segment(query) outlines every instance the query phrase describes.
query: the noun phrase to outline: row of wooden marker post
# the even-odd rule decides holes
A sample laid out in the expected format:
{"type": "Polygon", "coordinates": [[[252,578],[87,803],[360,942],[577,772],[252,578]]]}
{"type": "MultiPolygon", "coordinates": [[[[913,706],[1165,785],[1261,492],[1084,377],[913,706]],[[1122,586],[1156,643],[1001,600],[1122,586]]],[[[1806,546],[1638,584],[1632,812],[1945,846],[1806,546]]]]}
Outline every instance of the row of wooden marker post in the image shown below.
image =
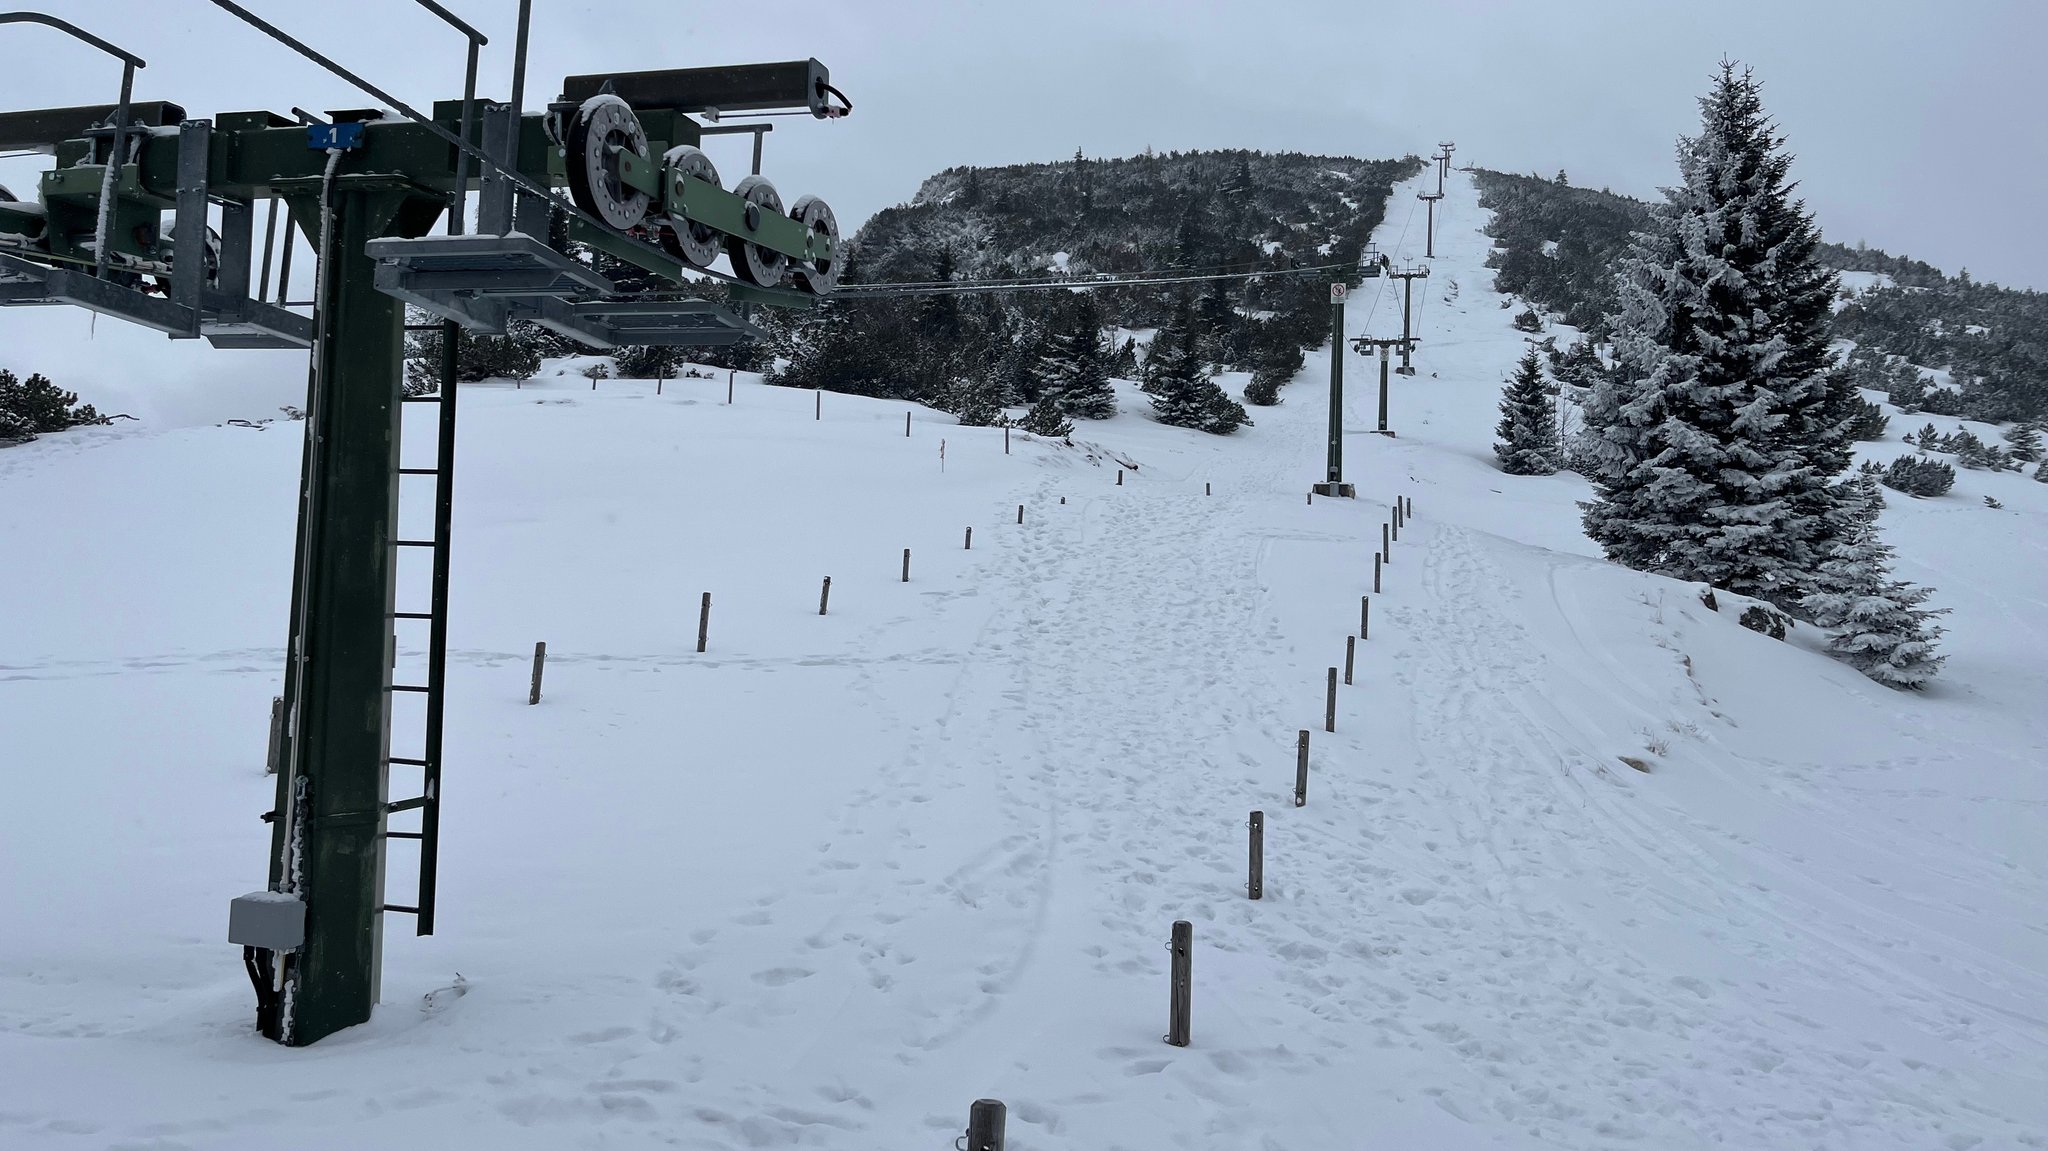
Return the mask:
{"type": "MultiPolygon", "coordinates": [[[[1168,1044],[1184,1047],[1191,1044],[1193,924],[1188,920],[1174,921],[1167,946],[1170,955],[1168,1044]]],[[[1004,1151],[1006,1108],[1000,1100],[979,1099],[971,1107],[968,1128],[956,1144],[971,1151],[1004,1151]]],[[[1412,510],[1412,498],[1400,497],[1393,503],[1389,520],[1383,523],[1381,544],[1373,558],[1372,594],[1381,593],[1384,568],[1391,565],[1391,547],[1412,510]]],[[[1249,815],[1247,898],[1263,900],[1265,812],[1253,809],[1249,815]]],[[[1308,803],[1311,731],[1303,728],[1297,733],[1293,805],[1299,809],[1308,803]]],[[[1341,682],[1354,684],[1357,643],[1369,639],[1371,595],[1361,595],[1359,634],[1347,637],[1341,682]]],[[[1331,666],[1326,675],[1325,731],[1335,732],[1339,668],[1331,666]]],[[[546,648],[542,641],[535,648],[529,704],[539,703],[546,648]]],[[[704,592],[701,601],[697,651],[706,651],[712,594],[704,592]]],[[[821,587],[819,615],[828,613],[832,578],[826,576],[821,587]]],[[[911,550],[903,551],[901,582],[909,583],[911,550]]],[[[972,526],[965,529],[963,549],[972,549],[972,526]]],[[[1122,487],[1124,467],[1117,467],[1115,484],[1122,487]]],[[[1017,524],[1024,523],[1025,505],[1017,507],[1017,524]]],[[[1204,482],[1204,495],[1212,494],[1212,484],[1204,482]]],[[[911,428],[906,415],[906,436],[911,428]]]]}
{"type": "MultiPolygon", "coordinates": [[[[537,705],[540,700],[547,644],[543,641],[535,644],[528,705],[537,705]]],[[[707,651],[712,598],[709,591],[702,593],[696,651],[701,654],[707,651]]],[[[822,584],[818,612],[820,616],[828,615],[832,578],[825,575],[822,584]]],[[[277,732],[281,714],[281,700],[274,702],[271,743],[273,748],[270,758],[276,760],[277,732]]],[[[912,550],[906,547],[902,553],[900,582],[910,582],[912,550]]],[[[963,549],[972,549],[973,529],[971,525],[965,529],[963,549]]],[[[1018,504],[1016,512],[1016,523],[1022,525],[1025,521],[1026,505],[1018,504]]]]}
{"type": "MultiPolygon", "coordinates": [[[[1178,919],[1173,925],[1168,946],[1170,957],[1169,1027],[1164,1041],[1177,1047],[1191,1044],[1191,1000],[1192,922],[1178,919]]],[[[1248,874],[1246,889],[1249,900],[1263,899],[1265,812],[1253,809],[1248,817],[1248,874]]],[[[1373,592],[1380,593],[1383,567],[1391,564],[1391,543],[1398,542],[1400,528],[1412,514],[1412,498],[1400,496],[1391,506],[1389,520],[1383,524],[1381,547],[1374,555],[1373,592]]],[[[1296,736],[1293,806],[1299,808],[1307,805],[1310,763],[1310,729],[1301,729],[1296,736]]],[[[1363,595],[1360,604],[1360,625],[1357,636],[1347,636],[1342,681],[1347,685],[1354,683],[1356,643],[1369,638],[1371,595],[1363,595]]],[[[1333,666],[1326,673],[1325,731],[1335,732],[1339,669],[1333,666]]]]}

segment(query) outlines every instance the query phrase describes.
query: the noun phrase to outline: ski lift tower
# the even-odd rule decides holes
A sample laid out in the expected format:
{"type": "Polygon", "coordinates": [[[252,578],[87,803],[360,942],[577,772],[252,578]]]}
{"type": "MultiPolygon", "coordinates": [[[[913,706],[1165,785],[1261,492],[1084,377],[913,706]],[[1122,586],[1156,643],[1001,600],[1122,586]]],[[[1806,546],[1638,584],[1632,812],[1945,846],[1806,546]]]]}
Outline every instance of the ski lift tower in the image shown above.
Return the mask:
{"type": "Polygon", "coordinates": [[[840,268],[839,226],[824,200],[807,195],[788,207],[758,170],[726,189],[699,143],[712,131],[753,132],[757,168],[762,125],[711,125],[717,118],[765,112],[836,120],[852,108],[817,60],[569,77],[544,110],[523,109],[527,3],[522,0],[510,100],[479,102],[473,89],[484,36],[430,0],[418,1],[468,40],[466,91],[421,113],[230,0],[213,4],[366,93],[382,110],[342,109],[309,123],[259,110],[192,118],[176,104],[131,99],[141,58],[62,20],[36,12],[0,13],[0,25],[38,25],[70,36],[121,62],[119,98],[111,105],[0,112],[0,150],[34,150],[55,157],[31,200],[0,191],[0,306],[77,306],[222,348],[307,348],[311,359],[278,775],[265,890],[232,901],[229,938],[243,946],[265,1036],[299,1046],[368,1019],[378,998],[384,916],[412,914],[419,935],[433,931],[459,332],[500,333],[527,319],[593,346],[726,344],[759,332],[724,302],[622,292],[592,266],[540,239],[554,232],[673,284],[722,279],[731,304],[806,308],[836,285],[840,268]],[[400,372],[407,303],[438,316],[443,348],[439,395],[403,396],[400,372]],[[417,401],[438,405],[438,458],[433,468],[399,466],[401,405],[417,401]],[[436,485],[432,539],[399,537],[399,484],[410,479],[436,485]],[[421,855],[416,899],[387,899],[384,856],[390,840],[415,842],[421,855]],[[402,556],[432,557],[432,603],[401,606],[393,596],[402,556]],[[393,682],[396,629],[425,627],[428,663],[415,682],[393,682]],[[424,697],[424,747],[392,754],[393,701],[424,697]],[[314,253],[310,314],[284,290],[296,233],[314,253]],[[268,298],[279,205],[286,210],[278,294],[268,298]],[[393,800],[388,776],[395,767],[422,779],[418,792],[393,800]],[[260,278],[253,276],[257,204],[268,204],[260,278]],[[480,191],[477,229],[465,233],[467,195],[480,191]]]}

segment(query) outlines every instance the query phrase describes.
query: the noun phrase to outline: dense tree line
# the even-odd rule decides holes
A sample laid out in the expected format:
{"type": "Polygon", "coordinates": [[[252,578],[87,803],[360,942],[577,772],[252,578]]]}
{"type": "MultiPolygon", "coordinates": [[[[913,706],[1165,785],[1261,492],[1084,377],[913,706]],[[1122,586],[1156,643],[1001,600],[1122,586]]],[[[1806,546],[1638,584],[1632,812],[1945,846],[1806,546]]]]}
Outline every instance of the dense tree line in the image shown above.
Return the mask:
{"type": "Polygon", "coordinates": [[[1038,404],[1049,396],[1063,418],[1098,419],[1114,412],[1105,380],[1142,378],[1162,419],[1223,432],[1242,424],[1246,414],[1209,381],[1216,370],[1253,371],[1252,403],[1277,403],[1279,386],[1301,369],[1301,350],[1328,340],[1328,283],[1360,281],[1360,261],[1394,183],[1419,169],[1419,163],[1223,150],[987,168],[953,168],[928,179],[912,202],[878,213],[853,240],[846,282],[921,284],[962,280],[1184,270],[1192,276],[1333,266],[1332,270],[1289,276],[1210,280],[1175,286],[828,300],[812,313],[776,317],[775,351],[787,362],[773,382],[917,400],[980,419],[997,407],[1038,404]],[[1110,345],[1105,334],[1116,329],[1162,331],[1146,351],[1171,363],[1163,389],[1132,339],[1110,345]]]}
{"type": "MultiPolygon", "coordinates": [[[[1829,324],[1830,336],[1857,344],[1853,361],[1859,385],[1889,391],[1903,408],[1998,422],[2048,416],[2048,294],[2003,288],[1973,280],[1966,270],[1952,277],[1926,263],[1859,244],[1853,247],[1821,242],[1816,250],[1821,263],[1834,270],[1882,274],[1891,282],[1839,294],[1829,324]],[[1956,390],[1935,387],[1911,365],[1951,370],[1956,390]]],[[[1619,304],[1612,273],[1629,246],[1631,235],[1648,225],[1652,206],[1605,190],[1595,191],[1540,177],[1483,171],[1477,174],[1483,204],[1494,212],[1491,233],[1498,243],[1491,260],[1500,290],[1518,295],[1603,340],[1619,304]]]]}

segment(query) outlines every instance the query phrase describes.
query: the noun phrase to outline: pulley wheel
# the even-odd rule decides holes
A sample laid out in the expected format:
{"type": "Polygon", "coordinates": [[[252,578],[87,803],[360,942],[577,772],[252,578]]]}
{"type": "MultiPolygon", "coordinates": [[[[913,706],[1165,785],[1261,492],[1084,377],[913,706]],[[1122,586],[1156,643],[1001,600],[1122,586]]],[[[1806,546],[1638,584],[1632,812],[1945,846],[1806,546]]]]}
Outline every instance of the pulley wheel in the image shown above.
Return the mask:
{"type": "Polygon", "coordinates": [[[628,230],[643,222],[651,198],[620,180],[614,147],[646,160],[649,156],[646,134],[629,103],[614,95],[597,95],[585,101],[575,113],[567,135],[566,161],[567,179],[575,205],[618,230],[628,230]]]}
{"type": "MultiPolygon", "coordinates": [[[[790,262],[787,256],[737,236],[727,236],[725,240],[727,253],[734,271],[740,278],[763,287],[778,286],[787,272],[790,262]]],[[[758,175],[748,175],[731,190],[753,207],[750,215],[782,215],[784,210],[780,196],[768,179],[758,175]]]]}
{"type": "MultiPolygon", "coordinates": [[[[207,287],[218,287],[222,257],[222,238],[216,230],[209,226],[205,229],[204,244],[199,257],[203,265],[203,280],[207,287]]],[[[153,254],[160,259],[168,256],[169,262],[175,267],[179,258],[178,250],[161,237],[151,248],[153,254]]],[[[157,275],[152,277],[153,281],[168,292],[171,286],[171,277],[157,275]]]]}
{"type": "MultiPolygon", "coordinates": [[[[707,225],[671,215],[657,237],[665,249],[691,265],[701,268],[709,267],[722,249],[723,233],[707,225]]],[[[718,172],[708,155],[696,147],[680,144],[664,154],[664,178],[670,182],[674,191],[681,192],[681,177],[689,176],[722,188],[718,172]]]]}
{"type": "Polygon", "coordinates": [[[832,291],[838,282],[841,270],[839,255],[840,230],[833,212],[824,200],[814,195],[805,195],[797,200],[790,210],[790,216],[812,233],[814,249],[824,253],[809,260],[794,260],[793,265],[797,285],[815,294],[824,295],[832,291]]]}

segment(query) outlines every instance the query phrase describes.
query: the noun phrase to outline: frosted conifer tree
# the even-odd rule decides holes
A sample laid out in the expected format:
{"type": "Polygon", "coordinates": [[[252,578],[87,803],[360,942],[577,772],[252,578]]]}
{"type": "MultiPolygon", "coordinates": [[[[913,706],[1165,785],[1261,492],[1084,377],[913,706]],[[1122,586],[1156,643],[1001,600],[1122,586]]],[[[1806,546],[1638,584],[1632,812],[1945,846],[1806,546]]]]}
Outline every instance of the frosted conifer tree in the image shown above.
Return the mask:
{"type": "Polygon", "coordinates": [[[2019,423],[2006,435],[2007,449],[2013,459],[2027,463],[2039,463],[2044,458],[2039,426],[2031,421],[2019,423]]]}
{"type": "Polygon", "coordinates": [[[1021,429],[1032,434],[1054,438],[1065,438],[1072,433],[1073,425],[1061,412],[1057,402],[1051,395],[1045,395],[1034,403],[1017,425],[1021,429]]]}
{"type": "Polygon", "coordinates": [[[1852,494],[1842,500],[1845,529],[1814,577],[1815,587],[1800,602],[1818,626],[1836,631],[1829,643],[1830,652],[1876,681],[1897,689],[1918,689],[1934,677],[1945,658],[1933,654],[1935,641],[1943,632],[1930,621],[1948,610],[1920,608],[1932,590],[1891,579],[1892,549],[1877,536],[1876,513],[1882,500],[1868,476],[1842,486],[1852,494]]]}
{"type": "Polygon", "coordinates": [[[1079,294],[1058,330],[1048,334],[1038,368],[1042,393],[1055,397],[1064,415],[1087,419],[1108,419],[1116,413],[1116,404],[1108,373],[1109,355],[1102,332],[1100,313],[1091,295],[1079,294]]]}
{"type": "Polygon", "coordinates": [[[1848,467],[1854,391],[1847,374],[1829,364],[1828,319],[1838,280],[1815,257],[1820,235],[1786,177],[1791,159],[1762,105],[1752,74],[1725,63],[1702,107],[1702,131],[1678,146],[1681,177],[1618,269],[1621,312],[1611,319],[1618,369],[1596,383],[1586,405],[1583,456],[1598,493],[1585,507],[1584,526],[1611,560],[1791,606],[1807,591],[1840,523],[1829,478],[1848,467]]]}
{"type": "Polygon", "coordinates": [[[984,373],[956,380],[950,406],[963,426],[999,426],[1005,422],[996,383],[984,373]]]}
{"type": "Polygon", "coordinates": [[[1525,353],[1507,384],[1500,405],[1502,419],[1496,431],[1501,440],[1493,447],[1505,473],[1516,475],[1552,475],[1560,468],[1555,402],[1548,391],[1536,349],[1533,344],[1525,353]]]}
{"type": "Polygon", "coordinates": [[[1144,387],[1149,392],[1157,418],[1161,423],[1226,435],[1251,422],[1243,406],[1229,396],[1213,382],[1202,359],[1191,315],[1192,305],[1184,295],[1172,319],[1155,335],[1146,364],[1148,377],[1144,387]]]}

